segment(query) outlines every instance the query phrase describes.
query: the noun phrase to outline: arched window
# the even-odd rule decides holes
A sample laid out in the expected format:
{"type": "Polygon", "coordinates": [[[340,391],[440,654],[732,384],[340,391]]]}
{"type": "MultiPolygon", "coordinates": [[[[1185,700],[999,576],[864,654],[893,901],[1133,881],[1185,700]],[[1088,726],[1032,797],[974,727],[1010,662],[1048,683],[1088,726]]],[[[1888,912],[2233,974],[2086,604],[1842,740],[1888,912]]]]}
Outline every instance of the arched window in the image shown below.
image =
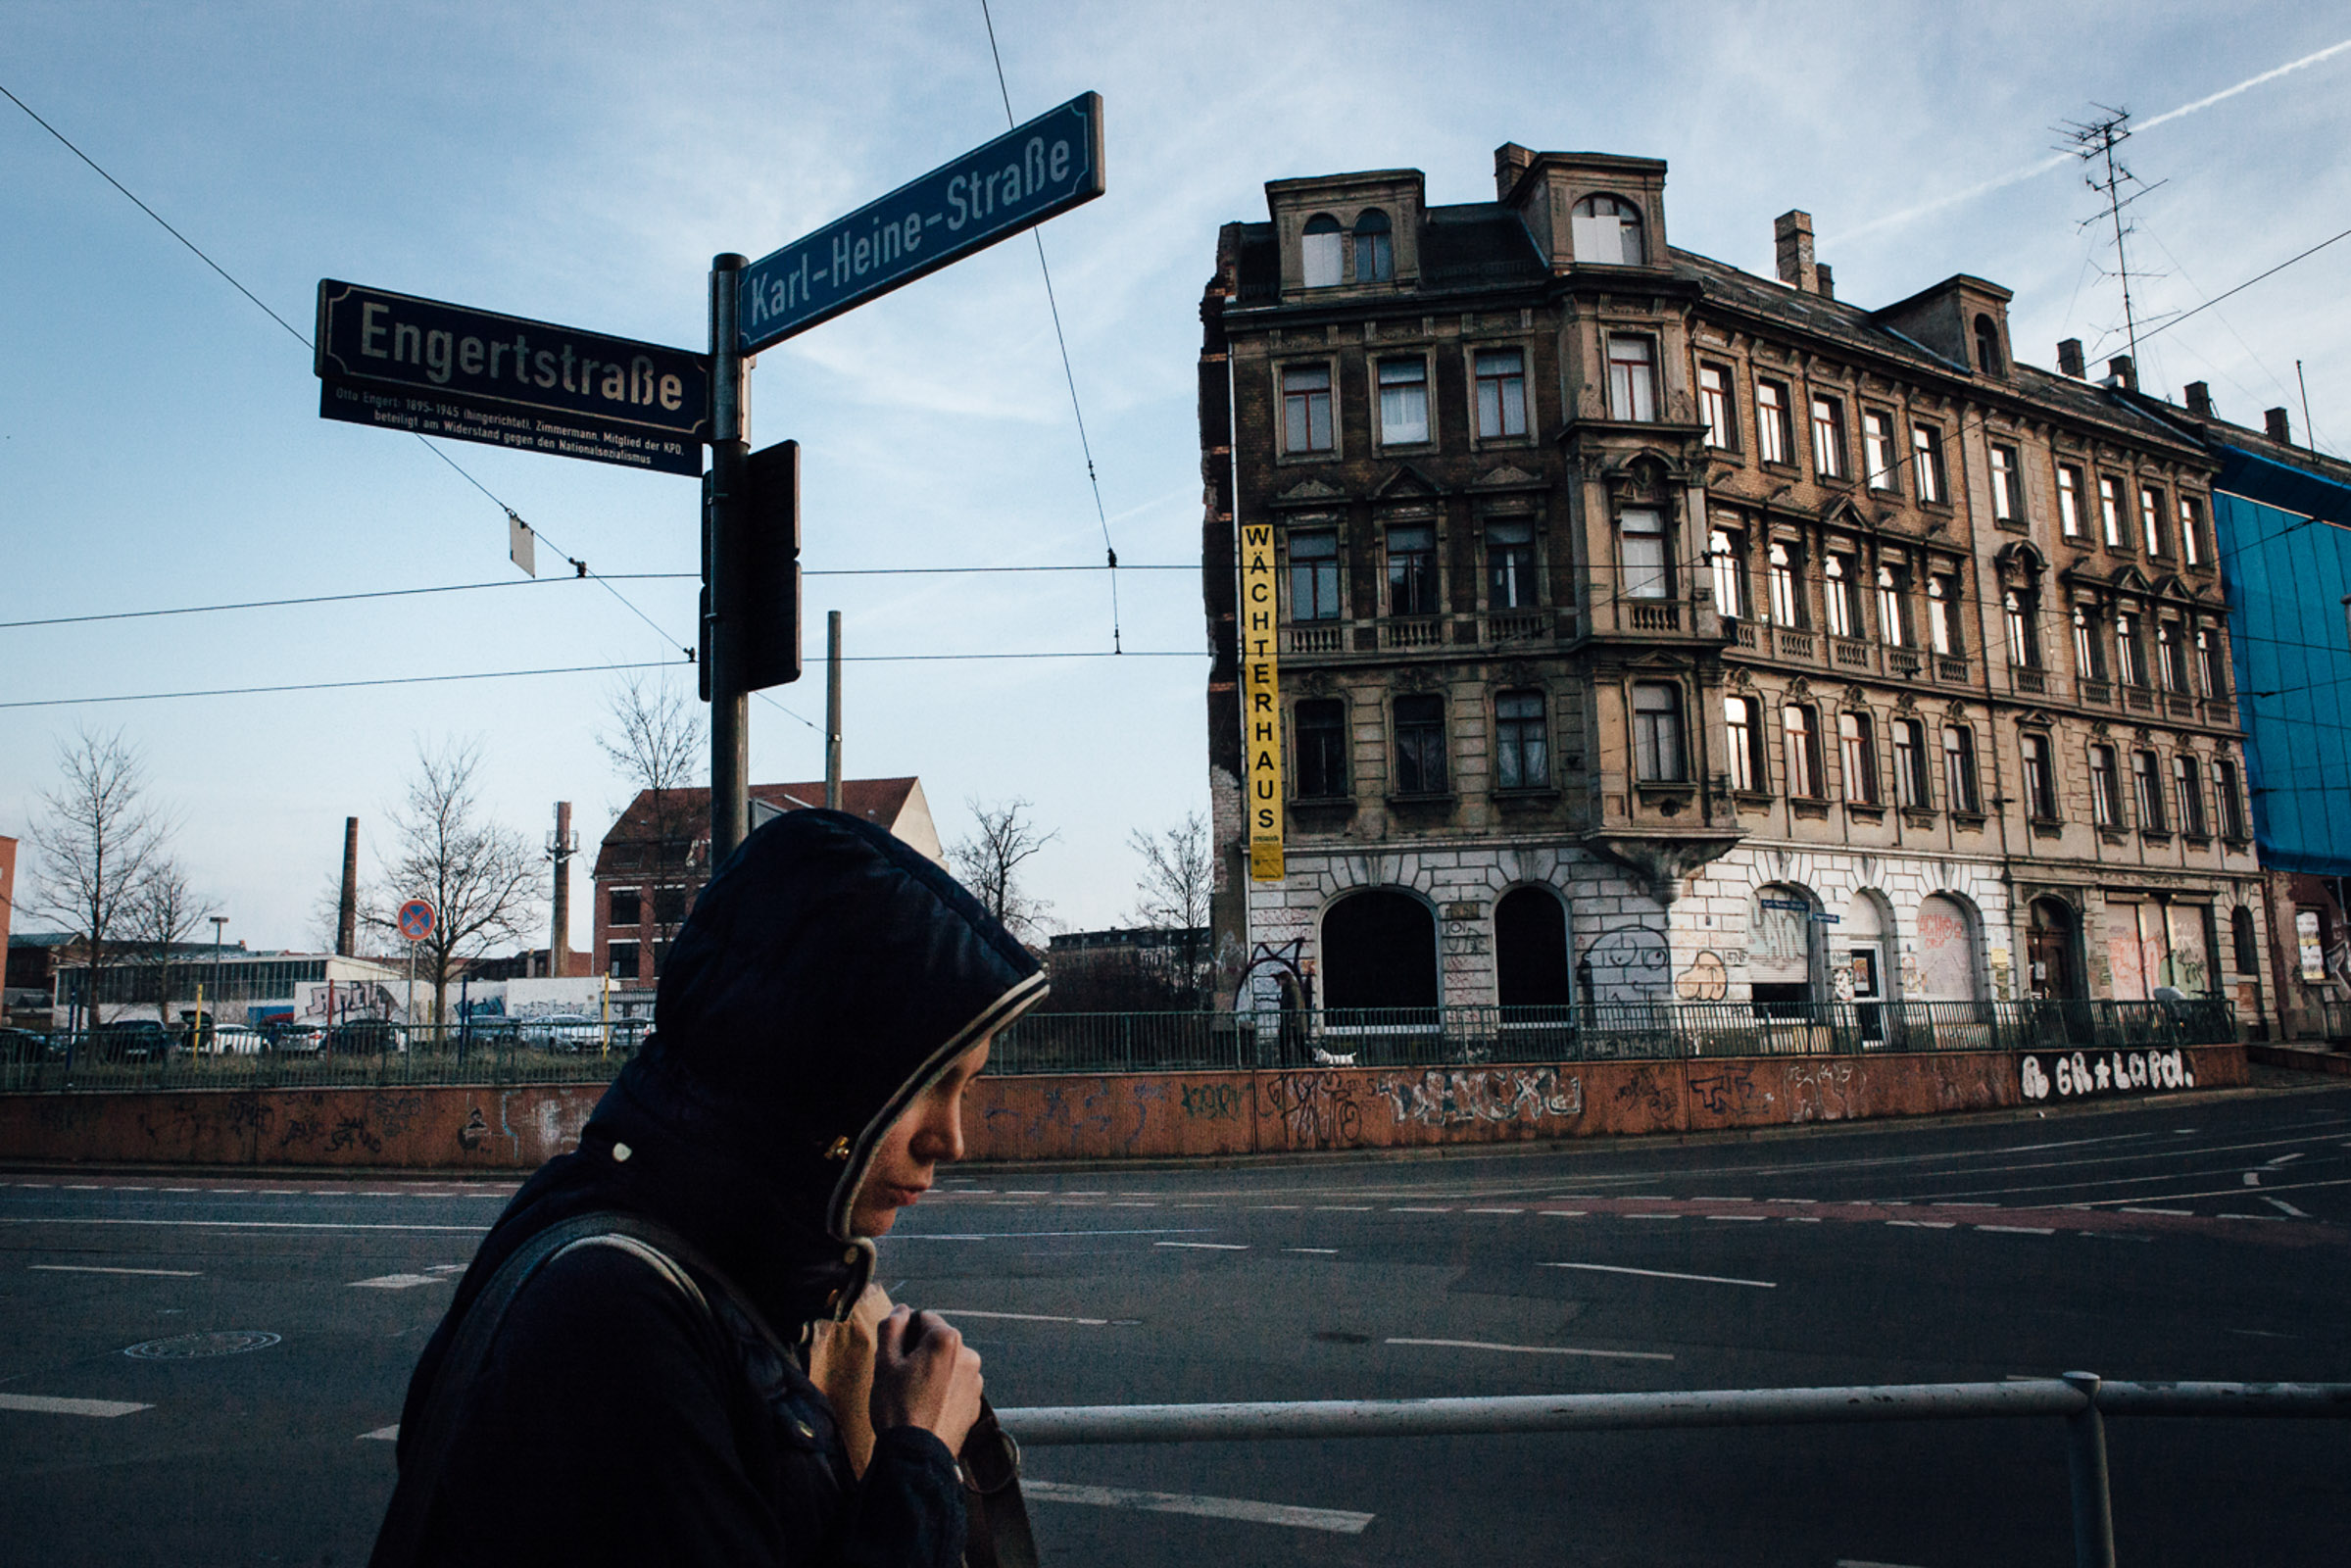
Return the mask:
{"type": "Polygon", "coordinates": [[[2241,975],[2250,977],[2258,973],[2260,959],[2254,918],[2249,908],[2239,905],[2232,912],[2230,919],[2235,967],[2241,975]]]}
{"type": "Polygon", "coordinates": [[[1981,314],[1975,318],[1974,327],[1976,355],[1979,369],[1984,374],[1997,375],[2002,373],[2002,362],[1997,325],[1988,315],[1981,314]]]}
{"type": "Polygon", "coordinates": [[[1640,210],[1634,204],[1609,195],[1593,195],[1577,202],[1571,212],[1571,243],[1577,264],[1638,266],[1646,262],[1640,210]]]}
{"type": "Polygon", "coordinates": [[[1426,904],[1395,890],[1371,890],[1347,896],[1332,906],[1322,920],[1321,966],[1324,1007],[1335,1009],[1383,1008],[1434,1008],[1439,1005],[1437,936],[1434,918],[1426,904]]]}
{"type": "Polygon", "coordinates": [[[1364,212],[1357,220],[1354,232],[1354,282],[1361,283],[1391,281],[1394,276],[1394,265],[1391,222],[1385,212],[1373,208],[1364,212]]]}
{"type": "Polygon", "coordinates": [[[1918,998],[1930,1001],[1973,1001],[1978,996],[1973,921],[1967,908],[1951,897],[1935,893],[1922,899],[1917,908],[1918,998]]]}
{"type": "Polygon", "coordinates": [[[1495,910],[1497,999],[1502,1007],[1559,1007],[1571,1004],[1567,934],[1564,908],[1558,898],[1543,887],[1521,887],[1502,897],[1495,910]]]}
{"type": "Polygon", "coordinates": [[[1343,234],[1338,221],[1328,215],[1317,215],[1305,223],[1301,243],[1302,283],[1307,287],[1327,287],[1337,285],[1341,280],[1343,234]]]}

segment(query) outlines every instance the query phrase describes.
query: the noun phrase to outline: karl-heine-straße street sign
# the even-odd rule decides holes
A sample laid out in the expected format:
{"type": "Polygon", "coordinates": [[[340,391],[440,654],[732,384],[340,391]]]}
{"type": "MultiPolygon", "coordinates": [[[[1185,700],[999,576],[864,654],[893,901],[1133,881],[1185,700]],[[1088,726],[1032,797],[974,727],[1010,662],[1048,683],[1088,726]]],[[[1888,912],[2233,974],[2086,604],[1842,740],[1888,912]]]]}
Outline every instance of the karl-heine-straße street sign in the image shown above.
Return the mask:
{"type": "Polygon", "coordinates": [[[710,373],[709,356],[322,278],[318,292],[316,369],[322,383],[320,416],[691,476],[701,475],[710,416],[710,373]]]}
{"type": "Polygon", "coordinates": [[[749,266],[740,273],[738,318],[741,352],[750,355],[1103,193],[1102,98],[1090,91],[749,266]]]}

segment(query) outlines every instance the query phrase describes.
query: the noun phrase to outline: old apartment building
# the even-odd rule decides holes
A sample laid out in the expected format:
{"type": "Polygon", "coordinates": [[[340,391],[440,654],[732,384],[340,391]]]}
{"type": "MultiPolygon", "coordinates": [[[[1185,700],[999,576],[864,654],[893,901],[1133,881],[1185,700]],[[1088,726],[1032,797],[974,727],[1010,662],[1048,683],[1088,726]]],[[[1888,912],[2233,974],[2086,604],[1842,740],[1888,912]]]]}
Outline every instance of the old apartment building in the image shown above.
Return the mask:
{"type": "Polygon", "coordinates": [[[1428,207],[1416,170],[1271,181],[1268,221],[1225,224],[1204,302],[1200,378],[1211,765],[1222,880],[1215,915],[1221,952],[1249,956],[1244,990],[1333,1008],[1712,1000],[2146,998],[2162,985],[2257,1008],[2260,904],[2210,507],[2217,461],[2187,432],[2133,406],[2127,364],[2089,380],[2071,343],[2056,373],[2021,364],[2008,336],[2008,290],[1965,273],[1875,310],[1837,299],[1802,212],[1778,220],[1776,280],[1672,247],[1662,161],[1502,147],[1494,202],[1428,207]],[[1279,608],[1252,633],[1238,587],[1245,568],[1271,569],[1279,608]],[[1249,836],[1279,820],[1280,877],[1250,876],[1249,836]]]}

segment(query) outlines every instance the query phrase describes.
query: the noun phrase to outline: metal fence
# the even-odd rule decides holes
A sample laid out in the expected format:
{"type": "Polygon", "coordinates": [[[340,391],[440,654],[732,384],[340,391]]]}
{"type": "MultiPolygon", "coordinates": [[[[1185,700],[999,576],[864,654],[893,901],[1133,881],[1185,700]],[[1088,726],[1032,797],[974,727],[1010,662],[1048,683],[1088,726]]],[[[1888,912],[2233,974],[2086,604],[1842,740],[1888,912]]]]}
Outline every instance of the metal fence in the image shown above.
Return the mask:
{"type": "Polygon", "coordinates": [[[1462,1006],[1440,1009],[1344,1009],[1249,1013],[1051,1013],[1026,1015],[999,1036],[989,1070],[1008,1074],[1286,1068],[1335,1064],[1385,1066],[1969,1051],[2146,1050],[2228,1043],[2237,1039],[2236,1019],[2226,1000],[2173,1002],[1612,1003],[1553,1007],[1462,1006]]]}
{"type": "MultiPolygon", "coordinates": [[[[2073,1002],[1809,1004],[1617,1003],[1569,1006],[1232,1012],[1029,1013],[999,1034],[988,1071],[1007,1075],[1303,1068],[1320,1065],[1417,1066],[1973,1051],[2167,1050],[2237,1039],[2235,1014],[2223,1000],[2159,1003],[2073,1002]]],[[[363,1021],[322,1029],[187,1031],[116,1025],[75,1033],[0,1032],[0,1092],[559,1083],[609,1081],[652,1027],[645,1021],[478,1020],[440,1027],[363,1021]]]]}
{"type": "Polygon", "coordinates": [[[2066,1420],[2077,1568],[2115,1568],[2115,1549],[2104,1415],[2340,1419],[2351,1416],[2351,1384],[2113,1382],[2077,1371],[2056,1379],[1833,1388],[1366,1400],[1011,1408],[998,1412],[1004,1428],[1022,1446],[1409,1437],[2062,1416],[2066,1420]]]}
{"type": "Polygon", "coordinates": [[[109,1026],[82,1032],[0,1031],[0,1092],[380,1087],[456,1084],[502,1085],[607,1081],[632,1055],[651,1026],[641,1021],[545,1021],[497,1018],[435,1027],[361,1019],[329,1029],[300,1026],[264,1031],[231,1026],[202,1030],[109,1026]]]}

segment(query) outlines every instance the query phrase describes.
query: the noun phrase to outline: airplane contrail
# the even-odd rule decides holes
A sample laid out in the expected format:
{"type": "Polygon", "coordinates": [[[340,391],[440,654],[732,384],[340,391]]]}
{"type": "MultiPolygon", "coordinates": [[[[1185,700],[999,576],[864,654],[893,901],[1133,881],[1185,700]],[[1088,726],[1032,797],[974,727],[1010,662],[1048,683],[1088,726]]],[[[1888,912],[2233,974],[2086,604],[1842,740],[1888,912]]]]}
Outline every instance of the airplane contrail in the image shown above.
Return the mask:
{"type": "MultiPolygon", "coordinates": [[[[2061,151],[1971,186],[1873,220],[1837,233],[1823,242],[1824,246],[1848,241],[1884,228],[1894,226],[2079,162],[2075,154],[2061,151]]],[[[2292,73],[2317,65],[2351,50],[2350,38],[2260,74],[2202,98],[2139,122],[2131,127],[2134,132],[2148,130],[2198,112],[2292,73]]]]}

